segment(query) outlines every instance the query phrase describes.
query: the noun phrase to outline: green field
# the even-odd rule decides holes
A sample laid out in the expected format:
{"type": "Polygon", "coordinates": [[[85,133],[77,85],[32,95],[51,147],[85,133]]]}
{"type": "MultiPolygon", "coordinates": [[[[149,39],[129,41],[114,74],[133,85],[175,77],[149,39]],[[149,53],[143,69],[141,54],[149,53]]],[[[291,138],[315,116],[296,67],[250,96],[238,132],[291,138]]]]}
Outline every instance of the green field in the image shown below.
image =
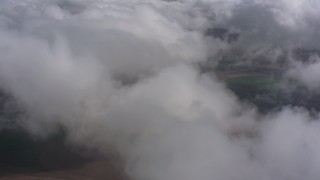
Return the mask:
{"type": "Polygon", "coordinates": [[[287,100],[281,94],[278,90],[277,85],[281,79],[271,76],[244,76],[242,77],[238,77],[227,79],[226,83],[229,89],[233,91],[237,96],[241,100],[254,104],[261,113],[266,113],[273,109],[282,105],[282,104],[286,104],[287,100]]]}
{"type": "Polygon", "coordinates": [[[273,78],[275,77],[265,76],[244,76],[242,77],[237,77],[231,78],[226,80],[226,83],[230,86],[244,86],[258,90],[269,90],[273,88],[277,82],[277,79],[273,78]]]}

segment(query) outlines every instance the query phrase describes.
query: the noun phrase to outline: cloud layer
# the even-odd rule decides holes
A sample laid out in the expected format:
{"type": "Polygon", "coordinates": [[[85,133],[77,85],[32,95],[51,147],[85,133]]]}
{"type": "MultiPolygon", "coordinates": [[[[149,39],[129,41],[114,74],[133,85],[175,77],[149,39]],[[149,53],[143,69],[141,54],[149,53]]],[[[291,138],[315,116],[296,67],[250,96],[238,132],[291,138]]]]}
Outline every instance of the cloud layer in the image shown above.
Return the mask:
{"type": "MultiPolygon", "coordinates": [[[[215,57],[221,50],[239,48],[247,52],[258,47],[265,49],[277,47],[281,53],[300,46],[304,47],[319,48],[318,36],[320,4],[316,1],[297,1],[232,0],[228,1],[208,0],[165,1],[145,0],[95,0],[90,2],[82,0],[39,0],[13,1],[5,0],[0,2],[0,88],[12,95],[25,111],[26,115],[21,123],[32,134],[43,137],[53,131],[58,123],[67,129],[69,142],[98,149],[103,152],[112,147],[118,150],[123,159],[126,172],[132,179],[139,180],[233,180],[245,179],[282,180],[318,179],[320,175],[317,170],[320,165],[320,148],[318,140],[320,126],[318,112],[314,117],[302,107],[283,107],[277,112],[271,112],[266,115],[259,114],[253,106],[241,101],[214,76],[201,73],[197,67],[198,63],[207,61],[209,57],[215,57]],[[231,44],[203,35],[208,28],[224,26],[242,34],[238,42],[231,44]]],[[[310,64],[300,64],[292,59],[288,75],[302,82],[308,87],[318,90],[320,82],[317,78],[319,66],[318,57],[310,64]]]]}

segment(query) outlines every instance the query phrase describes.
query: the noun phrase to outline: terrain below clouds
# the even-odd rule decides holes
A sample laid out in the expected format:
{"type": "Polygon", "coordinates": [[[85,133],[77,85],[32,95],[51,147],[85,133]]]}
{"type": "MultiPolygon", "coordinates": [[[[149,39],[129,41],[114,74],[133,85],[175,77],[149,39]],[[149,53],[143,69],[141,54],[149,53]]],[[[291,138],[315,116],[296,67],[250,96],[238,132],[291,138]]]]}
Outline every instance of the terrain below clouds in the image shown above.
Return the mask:
{"type": "Polygon", "coordinates": [[[251,0],[179,0],[175,1],[133,0],[94,0],[89,2],[82,0],[35,0],[15,1],[5,0],[0,3],[0,179],[51,179],[178,180],[252,180],[256,179],[271,180],[314,180],[319,179],[320,153],[318,140],[320,100],[318,75],[319,69],[320,42],[317,38],[319,31],[320,3],[310,0],[279,1],[251,0]]]}

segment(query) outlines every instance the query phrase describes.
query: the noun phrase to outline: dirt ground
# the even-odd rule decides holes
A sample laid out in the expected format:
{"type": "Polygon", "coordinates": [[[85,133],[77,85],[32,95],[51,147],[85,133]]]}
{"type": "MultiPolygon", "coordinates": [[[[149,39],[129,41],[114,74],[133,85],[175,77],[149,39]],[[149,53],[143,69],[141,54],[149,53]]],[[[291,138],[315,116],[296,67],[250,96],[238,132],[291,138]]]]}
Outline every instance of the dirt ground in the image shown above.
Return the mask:
{"type": "Polygon", "coordinates": [[[14,167],[9,167],[3,166],[5,165],[0,166],[1,170],[5,172],[5,173],[0,174],[0,180],[67,180],[65,179],[72,180],[128,180],[128,179],[121,169],[121,168],[116,166],[115,163],[103,160],[101,161],[96,161],[90,162],[81,166],[81,167],[59,170],[43,172],[38,172],[31,170],[25,169],[21,169],[14,167]]]}

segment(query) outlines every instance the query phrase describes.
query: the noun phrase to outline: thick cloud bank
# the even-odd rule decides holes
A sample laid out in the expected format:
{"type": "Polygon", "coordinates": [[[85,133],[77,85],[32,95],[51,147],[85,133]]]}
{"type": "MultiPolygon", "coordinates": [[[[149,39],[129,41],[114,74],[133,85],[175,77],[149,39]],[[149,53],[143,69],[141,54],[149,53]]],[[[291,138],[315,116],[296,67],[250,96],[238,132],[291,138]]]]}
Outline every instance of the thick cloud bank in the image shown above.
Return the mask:
{"type": "MultiPolygon", "coordinates": [[[[302,107],[282,107],[280,111],[260,115],[253,106],[241,101],[215,77],[200,72],[197,64],[219,56],[219,52],[234,48],[250,51],[256,48],[272,61],[277,51],[282,54],[291,49],[302,47],[319,49],[320,3],[316,0],[270,0],[231,0],[227,1],[211,0],[162,1],[158,0],[30,0],[20,1],[2,0],[0,6],[0,89],[13,96],[26,113],[19,122],[32,134],[43,137],[54,131],[57,125],[61,125],[67,129],[69,141],[105,152],[110,148],[116,148],[123,159],[126,173],[134,180],[255,180],[284,180],[319,179],[320,155],[320,118],[317,112],[312,115],[302,107]],[[206,29],[213,27],[224,27],[241,34],[239,40],[233,44],[205,36],[206,29]]],[[[319,90],[319,58],[314,55],[309,63],[296,62],[293,57],[284,73],[314,90],[319,90]]]]}

